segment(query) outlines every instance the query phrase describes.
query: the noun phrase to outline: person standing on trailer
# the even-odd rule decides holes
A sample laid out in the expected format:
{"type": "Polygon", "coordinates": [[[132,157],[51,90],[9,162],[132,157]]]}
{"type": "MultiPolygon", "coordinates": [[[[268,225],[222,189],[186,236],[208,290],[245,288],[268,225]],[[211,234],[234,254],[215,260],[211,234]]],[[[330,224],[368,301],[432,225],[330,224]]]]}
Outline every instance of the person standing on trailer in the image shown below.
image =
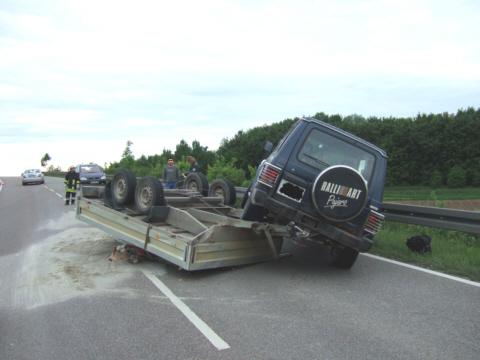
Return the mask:
{"type": "Polygon", "coordinates": [[[80,185],[79,174],[75,172],[75,167],[71,166],[70,171],[66,174],[65,179],[66,192],[65,205],[69,205],[71,200],[71,204],[74,205],[76,196],[77,189],[77,185],[80,185]]]}
{"type": "Polygon", "coordinates": [[[180,172],[178,168],[174,163],[173,158],[169,158],[168,160],[168,164],[164,169],[163,176],[163,180],[166,188],[169,189],[174,189],[176,184],[177,183],[180,176],[180,172]]]}

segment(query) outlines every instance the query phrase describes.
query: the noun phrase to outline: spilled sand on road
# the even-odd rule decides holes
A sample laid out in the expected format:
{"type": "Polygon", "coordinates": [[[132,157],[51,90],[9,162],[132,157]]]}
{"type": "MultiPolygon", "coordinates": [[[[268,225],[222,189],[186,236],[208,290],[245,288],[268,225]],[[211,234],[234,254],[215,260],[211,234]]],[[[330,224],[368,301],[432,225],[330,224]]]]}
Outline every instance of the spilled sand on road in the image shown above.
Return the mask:
{"type": "MultiPolygon", "coordinates": [[[[131,297],[136,295],[126,286],[120,286],[136,273],[143,264],[133,265],[125,261],[110,261],[108,258],[119,243],[110,235],[100,230],[91,227],[75,219],[75,213],[71,211],[56,221],[52,221],[38,230],[49,230],[56,234],[43,241],[33,245],[23,253],[17,255],[22,259],[21,268],[14,284],[14,305],[30,308],[63,301],[78,296],[87,296],[107,292],[114,293],[118,296],[131,297]]],[[[161,264],[151,264],[156,274],[164,272],[161,264]]]]}

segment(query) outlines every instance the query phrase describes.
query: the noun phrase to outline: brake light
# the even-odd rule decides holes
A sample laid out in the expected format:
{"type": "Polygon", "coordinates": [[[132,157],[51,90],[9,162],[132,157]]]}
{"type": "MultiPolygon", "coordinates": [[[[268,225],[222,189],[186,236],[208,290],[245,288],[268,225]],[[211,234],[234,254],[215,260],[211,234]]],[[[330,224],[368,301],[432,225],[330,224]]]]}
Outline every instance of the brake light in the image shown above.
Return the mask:
{"type": "Polygon", "coordinates": [[[265,163],[261,172],[259,176],[258,181],[268,186],[273,186],[275,183],[281,171],[281,169],[277,167],[267,163],[265,163]]]}
{"type": "Polygon", "coordinates": [[[382,225],[385,218],[384,215],[381,214],[374,211],[371,211],[369,217],[365,226],[365,230],[375,236],[379,231],[380,230],[382,225]]]}
{"type": "Polygon", "coordinates": [[[40,174],[37,176],[41,178],[42,176],[42,174],[40,174]]]}

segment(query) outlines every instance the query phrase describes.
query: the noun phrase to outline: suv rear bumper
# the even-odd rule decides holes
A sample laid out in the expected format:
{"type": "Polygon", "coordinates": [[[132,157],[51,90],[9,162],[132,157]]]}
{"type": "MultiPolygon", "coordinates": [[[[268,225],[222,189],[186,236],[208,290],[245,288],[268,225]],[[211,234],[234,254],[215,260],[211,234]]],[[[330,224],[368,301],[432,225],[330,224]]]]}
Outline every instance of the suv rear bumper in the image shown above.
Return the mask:
{"type": "Polygon", "coordinates": [[[252,205],[259,205],[274,212],[279,215],[294,222],[298,225],[300,225],[315,231],[336,242],[342,245],[355,249],[360,252],[366,252],[373,246],[373,241],[365,237],[358,237],[342,230],[317,218],[314,218],[309,215],[270,198],[265,191],[258,189],[254,189],[251,196],[252,205]]]}

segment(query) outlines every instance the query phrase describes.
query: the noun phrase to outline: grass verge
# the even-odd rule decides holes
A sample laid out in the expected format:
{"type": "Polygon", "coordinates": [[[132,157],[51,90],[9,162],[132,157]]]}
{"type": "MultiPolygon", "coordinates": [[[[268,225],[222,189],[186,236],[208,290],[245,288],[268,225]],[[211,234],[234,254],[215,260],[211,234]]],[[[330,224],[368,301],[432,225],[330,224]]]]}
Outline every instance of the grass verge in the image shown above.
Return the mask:
{"type": "Polygon", "coordinates": [[[409,201],[432,200],[467,200],[480,199],[480,188],[472,188],[450,189],[446,188],[434,189],[427,187],[389,187],[384,190],[383,202],[398,201],[409,201]]]}
{"type": "Polygon", "coordinates": [[[480,235],[472,234],[463,232],[451,231],[414,225],[386,221],[380,232],[375,238],[373,247],[369,252],[383,257],[411,264],[452,275],[463,277],[475,281],[480,281],[480,235]],[[416,235],[427,235],[431,237],[431,253],[419,254],[412,251],[406,246],[406,239],[416,235]]]}
{"type": "MultiPolygon", "coordinates": [[[[467,278],[474,281],[480,281],[480,235],[463,232],[452,231],[387,221],[375,239],[374,244],[370,252],[380,256],[461,277],[467,278]],[[406,247],[406,240],[413,236],[422,234],[430,236],[432,240],[431,247],[433,252],[424,254],[417,254],[406,247]]],[[[480,188],[473,188],[451,189],[446,188],[434,189],[427,187],[390,187],[385,189],[383,202],[400,201],[431,200],[441,205],[441,200],[465,200],[480,199],[480,188]]]]}

